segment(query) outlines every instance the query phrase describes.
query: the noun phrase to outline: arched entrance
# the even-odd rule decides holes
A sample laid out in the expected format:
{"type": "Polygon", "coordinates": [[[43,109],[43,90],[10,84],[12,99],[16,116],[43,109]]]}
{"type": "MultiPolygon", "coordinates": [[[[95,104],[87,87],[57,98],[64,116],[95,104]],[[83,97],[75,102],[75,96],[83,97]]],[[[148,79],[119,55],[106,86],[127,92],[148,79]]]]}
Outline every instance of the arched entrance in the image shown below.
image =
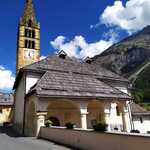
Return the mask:
{"type": "Polygon", "coordinates": [[[65,126],[65,124],[69,122],[74,124],[77,126],[75,127],[80,127],[80,111],[78,106],[77,103],[74,102],[70,100],[63,100],[59,99],[61,100],[50,101],[48,107],[48,112],[46,118],[46,119],[50,119],[51,120],[53,124],[51,125],[56,126],[65,126]]]}
{"type": "Polygon", "coordinates": [[[104,122],[105,121],[104,117],[104,113],[103,104],[101,102],[94,100],[92,101],[90,101],[88,105],[88,111],[87,120],[88,128],[93,128],[93,126],[100,122],[104,122]]]}

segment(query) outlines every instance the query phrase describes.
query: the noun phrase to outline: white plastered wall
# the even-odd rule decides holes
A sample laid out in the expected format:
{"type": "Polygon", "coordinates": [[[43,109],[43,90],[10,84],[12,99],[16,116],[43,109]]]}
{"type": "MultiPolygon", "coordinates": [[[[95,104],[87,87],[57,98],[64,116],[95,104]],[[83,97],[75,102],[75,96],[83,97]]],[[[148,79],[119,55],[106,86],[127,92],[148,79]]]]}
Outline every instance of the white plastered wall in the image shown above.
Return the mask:
{"type": "Polygon", "coordinates": [[[15,107],[14,111],[15,109],[14,114],[14,124],[15,130],[21,134],[22,134],[23,130],[23,126],[24,110],[24,105],[25,89],[25,76],[24,74],[20,80],[19,84],[15,92],[15,107]]]}
{"type": "Polygon", "coordinates": [[[141,134],[142,133],[147,133],[147,131],[150,131],[150,117],[148,116],[141,116],[142,120],[142,121],[141,123],[140,117],[133,117],[133,121],[134,127],[135,130],[139,130],[141,134]]]}
{"type": "Polygon", "coordinates": [[[27,75],[26,78],[26,94],[29,92],[30,88],[36,84],[40,77],[36,75],[27,75]]]}
{"type": "Polygon", "coordinates": [[[116,106],[118,105],[115,103],[111,103],[110,107],[109,105],[106,105],[104,109],[106,123],[108,124],[108,131],[112,131],[115,129],[113,128],[118,128],[119,131],[122,131],[123,130],[123,126],[126,126],[125,127],[125,130],[128,132],[132,131],[131,130],[131,123],[130,119],[131,121],[129,114],[129,110],[126,104],[124,104],[123,110],[120,111],[120,115],[117,115],[116,106]],[[124,115],[125,122],[124,120],[124,123],[126,124],[123,125],[123,115],[124,115]]]}
{"type": "Polygon", "coordinates": [[[15,103],[15,109],[14,120],[15,128],[17,131],[18,132],[22,134],[23,130],[24,114],[24,110],[25,94],[27,94],[28,93],[31,87],[35,85],[39,78],[40,77],[36,75],[32,75],[24,74],[21,79],[20,78],[19,84],[16,90],[15,103]]]}

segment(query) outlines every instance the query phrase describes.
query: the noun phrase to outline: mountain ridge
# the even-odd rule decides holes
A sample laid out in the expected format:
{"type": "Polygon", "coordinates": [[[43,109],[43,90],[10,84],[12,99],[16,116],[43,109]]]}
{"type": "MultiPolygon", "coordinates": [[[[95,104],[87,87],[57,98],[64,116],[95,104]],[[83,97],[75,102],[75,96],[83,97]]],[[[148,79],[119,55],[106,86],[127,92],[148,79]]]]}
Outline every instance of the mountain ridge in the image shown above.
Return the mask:
{"type": "Polygon", "coordinates": [[[150,74],[150,65],[148,65],[150,62],[150,26],[147,26],[140,31],[133,35],[128,37],[113,45],[106,50],[102,53],[94,57],[93,56],[93,61],[92,63],[97,65],[104,66],[103,67],[129,79],[133,85],[133,89],[134,89],[133,93],[132,93],[135,98],[135,101],[140,102],[150,102],[150,78],[149,80],[150,74]]]}
{"type": "Polygon", "coordinates": [[[150,26],[148,26],[144,28],[144,29],[137,33],[124,39],[117,43],[113,45],[99,55],[95,56],[93,59],[93,63],[98,63],[108,69],[121,75],[129,77],[128,76],[128,74],[135,69],[135,71],[137,67],[146,61],[150,58],[150,26]]]}

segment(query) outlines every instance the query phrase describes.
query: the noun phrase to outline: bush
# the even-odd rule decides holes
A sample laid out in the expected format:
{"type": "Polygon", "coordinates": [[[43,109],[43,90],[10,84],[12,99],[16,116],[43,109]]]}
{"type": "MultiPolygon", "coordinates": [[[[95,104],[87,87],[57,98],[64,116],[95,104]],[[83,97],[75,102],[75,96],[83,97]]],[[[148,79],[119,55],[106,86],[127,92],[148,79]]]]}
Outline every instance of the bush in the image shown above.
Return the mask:
{"type": "Polygon", "coordinates": [[[138,130],[131,130],[130,133],[140,133],[140,131],[138,130]]]}
{"type": "Polygon", "coordinates": [[[107,124],[103,123],[99,122],[101,123],[98,123],[95,125],[93,127],[95,131],[103,132],[107,130],[107,124]]]}
{"type": "Polygon", "coordinates": [[[49,127],[53,124],[51,120],[47,120],[45,123],[45,126],[48,127],[49,127]]]}
{"type": "Polygon", "coordinates": [[[74,124],[69,122],[67,123],[66,124],[66,128],[69,129],[74,129],[74,124]]]}

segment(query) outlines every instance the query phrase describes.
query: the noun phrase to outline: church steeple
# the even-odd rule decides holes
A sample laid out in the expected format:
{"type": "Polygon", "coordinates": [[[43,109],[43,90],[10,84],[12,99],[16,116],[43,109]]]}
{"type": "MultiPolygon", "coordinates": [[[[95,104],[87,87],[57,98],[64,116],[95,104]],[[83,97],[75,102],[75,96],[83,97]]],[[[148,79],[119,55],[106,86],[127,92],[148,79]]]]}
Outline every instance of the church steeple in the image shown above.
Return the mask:
{"type": "Polygon", "coordinates": [[[24,11],[23,15],[20,20],[20,24],[23,25],[28,25],[30,21],[31,24],[32,22],[32,27],[38,27],[39,25],[37,22],[37,20],[35,14],[35,9],[34,11],[33,1],[31,0],[26,0],[24,11]]]}
{"type": "Polygon", "coordinates": [[[17,55],[16,72],[20,71],[19,70],[19,69],[27,65],[35,62],[39,60],[40,54],[40,26],[38,22],[37,21],[36,17],[32,0],[26,0],[25,2],[25,6],[23,15],[20,19],[20,20],[18,28],[17,46],[17,55]]]}

